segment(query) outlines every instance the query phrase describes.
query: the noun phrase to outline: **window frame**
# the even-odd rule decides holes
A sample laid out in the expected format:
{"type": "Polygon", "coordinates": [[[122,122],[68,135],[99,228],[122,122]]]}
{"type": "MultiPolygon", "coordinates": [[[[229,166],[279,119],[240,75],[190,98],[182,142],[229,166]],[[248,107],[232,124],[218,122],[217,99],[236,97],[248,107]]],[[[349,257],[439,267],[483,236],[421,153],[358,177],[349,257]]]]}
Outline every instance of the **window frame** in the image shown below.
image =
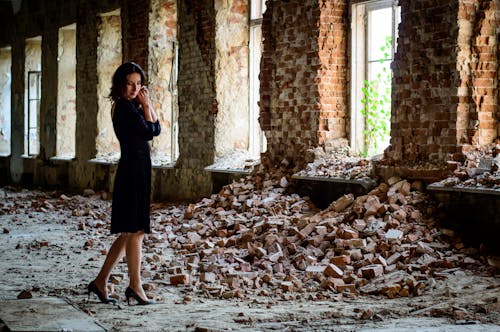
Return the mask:
{"type": "MultiPolygon", "coordinates": [[[[375,1],[369,1],[352,3],[351,10],[351,85],[350,90],[351,102],[350,141],[351,148],[356,154],[368,149],[365,145],[366,138],[364,132],[366,125],[366,117],[361,114],[361,110],[366,106],[360,101],[364,98],[362,90],[365,81],[368,77],[369,63],[368,54],[369,48],[368,13],[371,11],[387,8],[392,8],[391,21],[391,32],[392,42],[390,59],[386,60],[392,62],[396,51],[398,30],[397,27],[400,21],[400,7],[397,0],[377,0],[375,1]]],[[[373,60],[371,62],[376,62],[379,60],[373,60]]],[[[390,129],[390,120],[388,124],[390,129]]]]}

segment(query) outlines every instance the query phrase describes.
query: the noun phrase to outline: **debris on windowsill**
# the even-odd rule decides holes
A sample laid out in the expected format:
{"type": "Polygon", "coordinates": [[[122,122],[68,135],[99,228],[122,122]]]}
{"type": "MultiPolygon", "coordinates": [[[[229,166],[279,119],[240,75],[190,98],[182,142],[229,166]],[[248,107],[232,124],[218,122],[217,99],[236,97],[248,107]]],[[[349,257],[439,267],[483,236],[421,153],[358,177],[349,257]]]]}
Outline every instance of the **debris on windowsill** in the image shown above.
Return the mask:
{"type": "Polygon", "coordinates": [[[258,165],[260,162],[259,158],[251,157],[247,152],[239,151],[234,151],[229,154],[227,154],[217,158],[216,159],[213,164],[206,167],[205,170],[215,172],[233,172],[250,173],[256,165],[258,165]]]}
{"type": "Polygon", "coordinates": [[[464,152],[465,160],[461,162],[459,161],[447,161],[448,169],[453,172],[451,176],[438,182],[432,184],[433,187],[459,188],[478,189],[491,189],[500,191],[500,141],[498,138],[496,142],[480,147],[476,147],[472,148],[468,151],[464,152]]]}

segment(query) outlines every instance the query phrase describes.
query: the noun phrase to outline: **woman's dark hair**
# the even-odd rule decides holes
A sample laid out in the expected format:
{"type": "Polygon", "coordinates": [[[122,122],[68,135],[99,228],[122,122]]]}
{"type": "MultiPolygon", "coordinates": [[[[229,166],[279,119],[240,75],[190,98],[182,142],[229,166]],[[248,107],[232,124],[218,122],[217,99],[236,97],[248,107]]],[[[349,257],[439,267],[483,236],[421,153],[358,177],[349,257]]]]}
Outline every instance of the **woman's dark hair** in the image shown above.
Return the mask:
{"type": "Polygon", "coordinates": [[[109,97],[114,101],[122,97],[127,83],[127,76],[132,73],[139,73],[141,77],[142,86],[146,84],[146,79],[145,74],[142,68],[137,64],[133,62],[126,62],[118,67],[113,75],[112,80],[112,84],[111,91],[109,97]]]}

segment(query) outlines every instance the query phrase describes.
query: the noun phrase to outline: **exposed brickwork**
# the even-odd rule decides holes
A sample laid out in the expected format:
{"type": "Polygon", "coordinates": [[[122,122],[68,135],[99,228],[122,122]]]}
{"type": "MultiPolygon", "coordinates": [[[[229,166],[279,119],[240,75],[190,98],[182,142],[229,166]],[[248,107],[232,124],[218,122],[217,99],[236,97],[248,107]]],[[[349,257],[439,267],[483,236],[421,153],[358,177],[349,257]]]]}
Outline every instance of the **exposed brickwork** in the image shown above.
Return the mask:
{"type": "Polygon", "coordinates": [[[386,156],[397,161],[412,162],[432,160],[436,161],[443,160],[450,154],[457,152],[456,131],[456,111],[458,100],[457,94],[456,43],[458,32],[457,22],[458,4],[452,0],[426,0],[424,1],[401,1],[402,24],[400,26],[397,52],[395,56],[394,69],[392,103],[391,145],[386,151],[386,156]]]}
{"type": "Polygon", "coordinates": [[[139,1],[135,0],[123,0],[122,15],[123,42],[124,46],[123,59],[125,61],[133,61],[139,64],[143,68],[145,72],[148,72],[148,40],[149,34],[148,25],[150,6],[150,0],[143,0],[139,1]]]}
{"type": "Polygon", "coordinates": [[[297,1],[285,2],[267,2],[267,9],[263,19],[263,30],[264,46],[261,67],[261,107],[260,122],[268,141],[268,148],[271,158],[276,160],[287,158],[297,163],[303,162],[304,151],[312,147],[323,146],[327,151],[334,139],[346,137],[346,115],[348,107],[347,92],[347,42],[346,1],[297,1]]]}
{"type": "MultiPolygon", "coordinates": [[[[497,137],[500,137],[500,65],[497,60],[497,78],[496,84],[497,94],[496,104],[497,106],[496,113],[496,118],[498,122],[497,127],[497,137]]],[[[497,55],[497,59],[500,57],[500,0],[495,0],[496,14],[495,13],[496,19],[496,35],[497,55]]]]}
{"type": "Polygon", "coordinates": [[[318,137],[320,146],[324,145],[327,151],[334,139],[348,137],[348,124],[347,120],[349,116],[348,87],[347,39],[347,35],[349,28],[347,21],[347,1],[343,0],[319,0],[320,17],[319,22],[319,30],[318,51],[320,66],[318,73],[318,90],[320,98],[319,103],[316,108],[319,110],[319,124],[318,137]]]}
{"type": "Polygon", "coordinates": [[[272,90],[271,88],[274,77],[273,55],[276,44],[276,41],[273,32],[273,26],[272,22],[273,16],[273,11],[274,2],[270,0],[266,0],[266,10],[262,19],[262,35],[263,43],[262,52],[260,73],[259,77],[260,81],[260,102],[259,100],[260,111],[259,122],[262,130],[266,132],[271,129],[271,94],[272,90]]]}
{"type": "Polygon", "coordinates": [[[498,10],[498,0],[483,0],[437,1],[426,0],[417,2],[402,2],[402,22],[399,33],[399,42],[394,67],[392,135],[391,146],[385,153],[394,161],[444,161],[450,158],[460,158],[462,148],[492,142],[498,135],[498,42],[495,36],[498,19],[495,14],[498,10]]]}
{"type": "Polygon", "coordinates": [[[180,154],[176,165],[177,193],[179,198],[194,197],[211,193],[211,179],[203,169],[214,161],[214,119],[213,115],[215,102],[214,61],[215,56],[214,41],[214,10],[212,1],[208,0],[200,1],[180,1],[178,10],[179,28],[179,76],[178,80],[179,100],[179,144],[180,154]]]}
{"type": "Polygon", "coordinates": [[[497,136],[497,125],[496,112],[498,112],[498,103],[497,99],[498,93],[498,56],[496,35],[495,1],[490,1],[465,0],[460,3],[459,11],[460,35],[458,42],[460,53],[458,64],[461,79],[459,91],[459,99],[457,125],[457,136],[459,144],[471,145],[486,144],[492,142],[497,136]]]}

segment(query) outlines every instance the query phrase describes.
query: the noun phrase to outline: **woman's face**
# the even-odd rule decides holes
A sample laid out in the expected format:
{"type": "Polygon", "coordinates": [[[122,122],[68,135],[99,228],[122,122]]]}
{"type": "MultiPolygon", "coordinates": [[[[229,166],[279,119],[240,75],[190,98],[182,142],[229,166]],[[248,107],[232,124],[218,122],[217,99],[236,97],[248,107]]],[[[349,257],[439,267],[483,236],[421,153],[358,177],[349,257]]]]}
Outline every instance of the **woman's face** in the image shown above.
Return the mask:
{"type": "Polygon", "coordinates": [[[132,100],[136,98],[139,91],[142,86],[141,75],[138,73],[134,72],[126,76],[126,84],[125,86],[124,97],[130,100],[132,100]]]}

